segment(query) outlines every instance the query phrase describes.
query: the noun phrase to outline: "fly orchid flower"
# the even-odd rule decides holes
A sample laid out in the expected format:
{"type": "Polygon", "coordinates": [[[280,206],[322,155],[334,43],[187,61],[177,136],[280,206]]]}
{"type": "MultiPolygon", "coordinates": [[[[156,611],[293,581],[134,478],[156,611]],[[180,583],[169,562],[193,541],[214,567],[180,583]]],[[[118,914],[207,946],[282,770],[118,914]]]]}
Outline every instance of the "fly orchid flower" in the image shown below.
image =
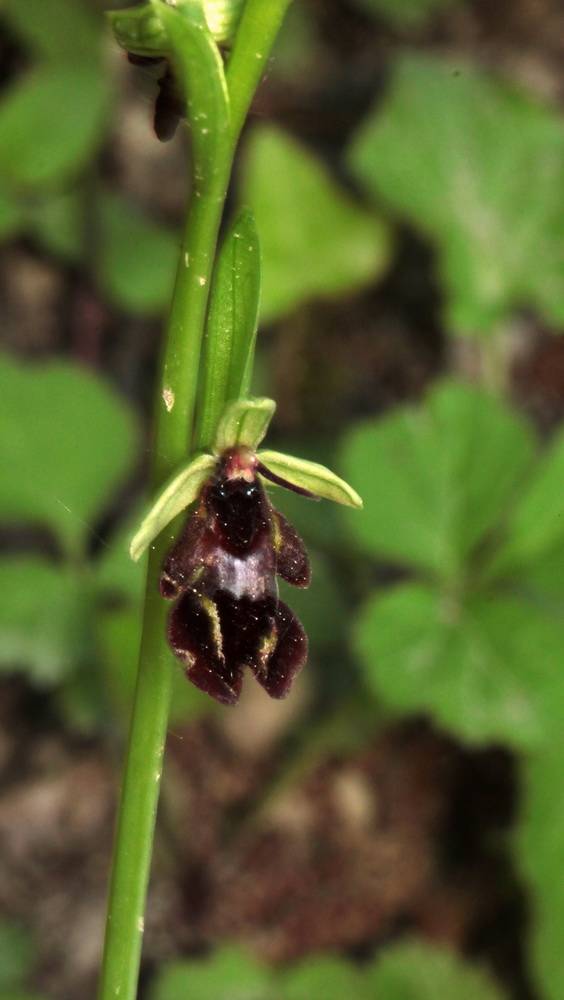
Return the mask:
{"type": "Polygon", "coordinates": [[[131,544],[131,557],[136,560],[174,517],[196,500],[182,533],[166,557],[160,579],[160,592],[165,599],[176,601],[169,616],[168,639],[174,654],[184,663],[188,679],[223,704],[235,704],[240,696],[244,667],[248,667],[271,697],[284,698],[307,658],[307,638],[299,620],[277,596],[277,576],[298,587],[308,587],[311,567],[303,541],[285,517],[272,506],[264,486],[265,480],[315,499],[324,498],[359,508],[363,503],[352,488],[322,465],[271,451],[257,451],[276,407],[270,399],[240,400],[228,406],[220,422],[212,454],[200,454],[173,476],[149,510],[131,544]]]}

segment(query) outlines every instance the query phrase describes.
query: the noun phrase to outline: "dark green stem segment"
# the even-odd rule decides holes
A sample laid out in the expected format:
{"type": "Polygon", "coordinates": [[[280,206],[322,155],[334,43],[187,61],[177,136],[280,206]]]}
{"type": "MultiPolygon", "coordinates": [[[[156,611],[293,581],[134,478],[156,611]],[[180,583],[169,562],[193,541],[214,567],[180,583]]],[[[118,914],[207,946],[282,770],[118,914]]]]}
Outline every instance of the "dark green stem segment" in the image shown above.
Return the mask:
{"type": "MultiPolygon", "coordinates": [[[[157,389],[154,423],[155,431],[151,480],[155,490],[186,457],[192,437],[199,376],[200,354],[218,234],[237,141],[249,107],[290,0],[247,0],[226,70],[231,109],[228,141],[223,144],[211,178],[190,202],[157,389]]],[[[136,995],[144,920],[144,913],[170,701],[172,670],[178,668],[166,643],[167,606],[158,593],[157,581],[164,555],[175,533],[167,529],[150,552],[138,673],[123,780],[114,851],[99,1000],[134,1000],[136,995]]],[[[192,128],[196,127],[189,108],[188,115],[192,128]]],[[[193,192],[198,190],[198,178],[194,178],[193,192]]]]}

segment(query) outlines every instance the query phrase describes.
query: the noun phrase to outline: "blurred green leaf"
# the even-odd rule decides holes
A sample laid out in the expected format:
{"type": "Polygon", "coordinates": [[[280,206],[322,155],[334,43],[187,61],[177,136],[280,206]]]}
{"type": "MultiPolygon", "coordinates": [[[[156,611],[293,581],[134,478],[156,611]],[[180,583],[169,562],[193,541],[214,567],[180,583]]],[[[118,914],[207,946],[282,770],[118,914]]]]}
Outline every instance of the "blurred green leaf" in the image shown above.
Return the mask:
{"type": "Polygon", "coordinates": [[[98,735],[108,727],[108,702],[100,680],[100,671],[93,655],[92,636],[96,634],[94,628],[90,628],[89,643],[86,655],[73,672],[64,678],[54,693],[54,703],[64,726],[72,732],[84,736],[98,735]]]}
{"type": "Polygon", "coordinates": [[[120,525],[117,530],[104,545],[101,549],[96,560],[91,566],[96,586],[102,598],[115,597],[123,599],[140,606],[144,592],[147,564],[146,556],[135,563],[131,558],[129,550],[132,535],[143,513],[140,509],[136,509],[120,525]]]}
{"type": "Polygon", "coordinates": [[[7,993],[0,994],[0,1000],[47,1000],[47,998],[41,997],[37,994],[32,994],[26,991],[22,992],[19,988],[15,991],[11,990],[7,993]]]}
{"type": "Polygon", "coordinates": [[[9,993],[0,993],[0,1000],[48,1000],[48,997],[41,997],[36,993],[28,993],[27,991],[17,990],[10,990],[9,993]]]}
{"type": "MultiPolygon", "coordinates": [[[[107,700],[117,715],[128,721],[133,701],[137,673],[138,659],[142,623],[141,606],[100,611],[96,624],[102,687],[107,700]]],[[[209,715],[214,706],[204,694],[187,681],[181,666],[174,668],[170,720],[171,724],[179,724],[204,715],[209,715]]]]}
{"type": "MultiPolygon", "coordinates": [[[[127,311],[144,315],[162,311],[168,304],[171,297],[178,254],[179,239],[171,229],[153,220],[119,193],[101,189],[94,203],[95,226],[91,236],[95,244],[88,249],[94,258],[97,272],[96,277],[103,293],[112,303],[127,311]]],[[[26,228],[48,251],[68,262],[76,263],[82,259],[85,248],[85,193],[79,188],[75,188],[44,198],[29,206],[26,212],[26,228]]]]}
{"type": "Polygon", "coordinates": [[[527,485],[522,492],[510,514],[506,534],[506,539],[499,552],[494,564],[499,570],[528,565],[545,556],[549,559],[555,547],[564,545],[564,510],[562,506],[562,485],[564,481],[564,432],[559,432],[547,450],[540,458],[527,485]]]}
{"type": "Polygon", "coordinates": [[[349,614],[343,591],[343,582],[337,579],[328,560],[315,552],[310,554],[312,570],[312,583],[309,589],[294,588],[280,579],[279,583],[280,595],[298,616],[306,631],[312,650],[321,651],[343,639],[349,629],[349,614]]]}
{"type": "Polygon", "coordinates": [[[143,314],[158,312],[167,306],[171,297],[179,246],[179,237],[165,227],[153,221],[119,195],[108,192],[102,194],[97,204],[99,215],[98,277],[102,290],[113,303],[126,310],[143,314]]]}
{"type": "Polygon", "coordinates": [[[436,722],[471,743],[504,742],[519,749],[540,745],[560,728],[564,707],[564,673],[561,668],[564,645],[564,618],[552,616],[518,598],[486,594],[458,602],[423,585],[407,584],[373,596],[363,610],[356,630],[356,644],[369,687],[393,709],[403,712],[428,712],[436,722]]]}
{"type": "Polygon", "coordinates": [[[26,215],[26,229],[49,253],[69,263],[77,263],[81,258],[85,241],[84,206],[84,198],[80,189],[75,187],[41,199],[27,208],[26,215]]]}
{"type": "MultiPolygon", "coordinates": [[[[285,1000],[338,1000],[372,1000],[373,994],[368,991],[361,973],[352,963],[332,957],[311,958],[288,971],[282,977],[280,988],[280,996],[285,1000]]],[[[387,995],[383,995],[381,1000],[388,1000],[387,995]]]]}
{"type": "Polygon", "coordinates": [[[261,242],[263,268],[262,273],[261,320],[269,321],[287,313],[309,299],[345,294],[376,280],[386,267],[390,256],[389,233],[381,219],[355,203],[337,185],[314,155],[285,133],[271,126],[254,129],[247,145],[242,193],[243,201],[253,207],[261,242]]]}
{"type": "Polygon", "coordinates": [[[564,951],[562,947],[564,928],[564,794],[562,778],[564,771],[564,746],[560,733],[551,745],[527,760],[525,771],[525,786],[517,837],[515,842],[517,861],[532,900],[529,900],[529,946],[534,975],[543,1000],[560,1000],[564,994],[564,951]]]}
{"type": "Polygon", "coordinates": [[[455,330],[466,333],[490,331],[523,305],[537,308],[549,321],[563,324],[564,312],[564,125],[558,117],[521,93],[463,64],[419,57],[407,57],[400,61],[389,95],[367,119],[350,147],[349,164],[367,191],[388,204],[437,244],[447,301],[448,321],[455,330]]]}
{"type": "Polygon", "coordinates": [[[59,61],[65,60],[77,63],[85,59],[96,59],[99,53],[103,21],[92,5],[84,0],[3,0],[2,13],[15,33],[39,56],[59,61]]]}
{"type": "Polygon", "coordinates": [[[89,602],[86,588],[82,588],[76,574],[35,557],[5,557],[0,562],[0,590],[2,597],[0,604],[0,672],[18,671],[25,672],[39,685],[50,685],[56,683],[69,674],[83,655],[87,646],[89,602]]]}
{"type": "Polygon", "coordinates": [[[149,992],[149,1000],[178,1000],[186,996],[193,1000],[275,1000],[270,986],[271,978],[267,970],[234,948],[225,948],[216,952],[207,959],[171,963],[161,971],[149,992]]]}
{"type": "Polygon", "coordinates": [[[15,924],[2,921],[0,925],[0,990],[2,994],[10,990],[14,990],[22,984],[29,973],[35,956],[32,942],[29,934],[22,928],[15,924]]]}
{"type": "Polygon", "coordinates": [[[124,478],[136,456],[137,434],[133,414],[121,399],[102,381],[78,367],[62,362],[37,365],[20,365],[5,355],[0,357],[0,465],[5,470],[0,480],[0,521],[19,522],[27,520],[49,526],[70,550],[76,551],[83,547],[93,528],[93,524],[124,478]]]}
{"type": "Polygon", "coordinates": [[[412,941],[387,948],[367,971],[367,980],[371,990],[370,996],[383,1000],[451,1000],[503,1000],[505,993],[492,977],[484,970],[468,963],[445,949],[412,941]]]}
{"type": "Polygon", "coordinates": [[[423,24],[435,13],[461,0],[355,0],[358,6],[375,15],[389,21],[398,27],[414,28],[423,24]]]}
{"type": "MultiPolygon", "coordinates": [[[[564,538],[553,545],[543,554],[520,566],[511,565],[511,581],[533,597],[545,603],[561,605],[564,597],[564,538]]],[[[497,563],[494,556],[492,564],[494,573],[502,573],[503,562],[497,563]]]]}
{"type": "Polygon", "coordinates": [[[0,188],[0,240],[6,240],[15,234],[22,225],[24,216],[21,207],[11,193],[0,188]]]}
{"type": "MultiPolygon", "coordinates": [[[[288,519],[296,528],[308,546],[312,546],[323,552],[342,552],[345,546],[350,544],[350,538],[347,534],[342,512],[344,508],[331,504],[323,504],[323,516],[320,517],[320,504],[296,494],[288,490],[270,489],[267,482],[265,481],[272,502],[288,519]]],[[[353,517],[364,516],[353,511],[353,517]]],[[[321,453],[319,458],[326,458],[321,453]]]]}
{"type": "Polygon", "coordinates": [[[125,607],[100,611],[96,623],[96,635],[98,647],[97,661],[100,671],[102,686],[109,702],[118,716],[128,719],[133,702],[142,626],[141,604],[136,607],[125,607]]]}
{"type": "Polygon", "coordinates": [[[278,81],[295,83],[296,79],[311,74],[311,69],[323,56],[323,41],[317,28],[314,11],[306,5],[291,3],[286,14],[280,31],[275,41],[269,73],[278,81]]]}
{"type": "Polygon", "coordinates": [[[0,180],[4,185],[17,189],[33,188],[61,180],[75,173],[86,165],[102,138],[106,121],[109,83],[106,76],[95,66],[86,60],[75,64],[50,63],[31,72],[4,91],[0,109],[0,180]]]}
{"type": "Polygon", "coordinates": [[[533,450],[532,435],[526,424],[499,401],[484,391],[446,380],[433,390],[423,406],[399,408],[383,419],[370,421],[353,429],[346,441],[343,458],[346,475],[359,491],[364,501],[364,512],[349,520],[350,531],[372,554],[428,569],[444,577],[460,572],[473,548],[498,521],[530,464],[533,450]]]}

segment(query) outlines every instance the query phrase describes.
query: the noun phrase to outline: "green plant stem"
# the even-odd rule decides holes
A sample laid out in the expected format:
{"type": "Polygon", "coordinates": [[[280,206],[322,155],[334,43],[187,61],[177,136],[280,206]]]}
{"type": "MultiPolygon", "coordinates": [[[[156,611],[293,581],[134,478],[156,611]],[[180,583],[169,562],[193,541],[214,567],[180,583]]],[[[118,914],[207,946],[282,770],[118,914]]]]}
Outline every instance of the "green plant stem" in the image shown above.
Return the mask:
{"type": "MultiPolygon", "coordinates": [[[[200,353],[217,238],[238,137],[289,0],[247,0],[226,73],[231,102],[230,139],[214,172],[214,177],[202,196],[190,202],[157,389],[154,423],[155,431],[151,481],[156,489],[185,457],[191,442],[198,385],[200,353]]],[[[99,1000],[134,1000],[137,989],[146,896],[168,718],[173,668],[177,668],[166,642],[167,606],[158,593],[157,582],[164,555],[171,543],[171,532],[167,531],[150,551],[136,692],[132,714],[115,841],[102,972],[99,990],[99,1000]]]]}
{"type": "Polygon", "coordinates": [[[291,0],[247,0],[241,19],[227,67],[226,75],[231,107],[230,134],[232,145],[236,144],[248,112],[249,105],[264,72],[275,39],[291,0]]]}

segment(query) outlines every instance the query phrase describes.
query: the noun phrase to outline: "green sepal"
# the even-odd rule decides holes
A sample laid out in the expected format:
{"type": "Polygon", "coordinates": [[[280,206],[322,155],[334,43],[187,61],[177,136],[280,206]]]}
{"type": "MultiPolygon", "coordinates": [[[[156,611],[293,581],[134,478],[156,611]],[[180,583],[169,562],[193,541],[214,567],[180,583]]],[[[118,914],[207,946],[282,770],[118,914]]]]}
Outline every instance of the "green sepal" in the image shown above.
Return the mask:
{"type": "Polygon", "coordinates": [[[170,47],[166,31],[155,7],[150,3],[146,3],[139,6],[116,11],[108,11],[107,16],[117,43],[126,51],[140,56],[163,57],[169,53],[170,47]]]}
{"type": "Polygon", "coordinates": [[[303,488],[320,498],[356,508],[363,508],[363,501],[353,488],[341,478],[321,464],[274,451],[267,450],[258,453],[257,458],[266,468],[293,485],[303,488]]]}
{"type": "Polygon", "coordinates": [[[254,452],[265,436],[276,408],[275,402],[268,398],[235,400],[227,406],[219,423],[214,444],[214,450],[216,454],[222,454],[225,450],[235,447],[245,447],[254,452]]]}
{"type": "Polygon", "coordinates": [[[171,476],[149,508],[130,544],[130,556],[136,562],[151,543],[172,520],[195,500],[201,488],[216,466],[216,458],[208,454],[200,454],[178,470],[171,476]]]}

